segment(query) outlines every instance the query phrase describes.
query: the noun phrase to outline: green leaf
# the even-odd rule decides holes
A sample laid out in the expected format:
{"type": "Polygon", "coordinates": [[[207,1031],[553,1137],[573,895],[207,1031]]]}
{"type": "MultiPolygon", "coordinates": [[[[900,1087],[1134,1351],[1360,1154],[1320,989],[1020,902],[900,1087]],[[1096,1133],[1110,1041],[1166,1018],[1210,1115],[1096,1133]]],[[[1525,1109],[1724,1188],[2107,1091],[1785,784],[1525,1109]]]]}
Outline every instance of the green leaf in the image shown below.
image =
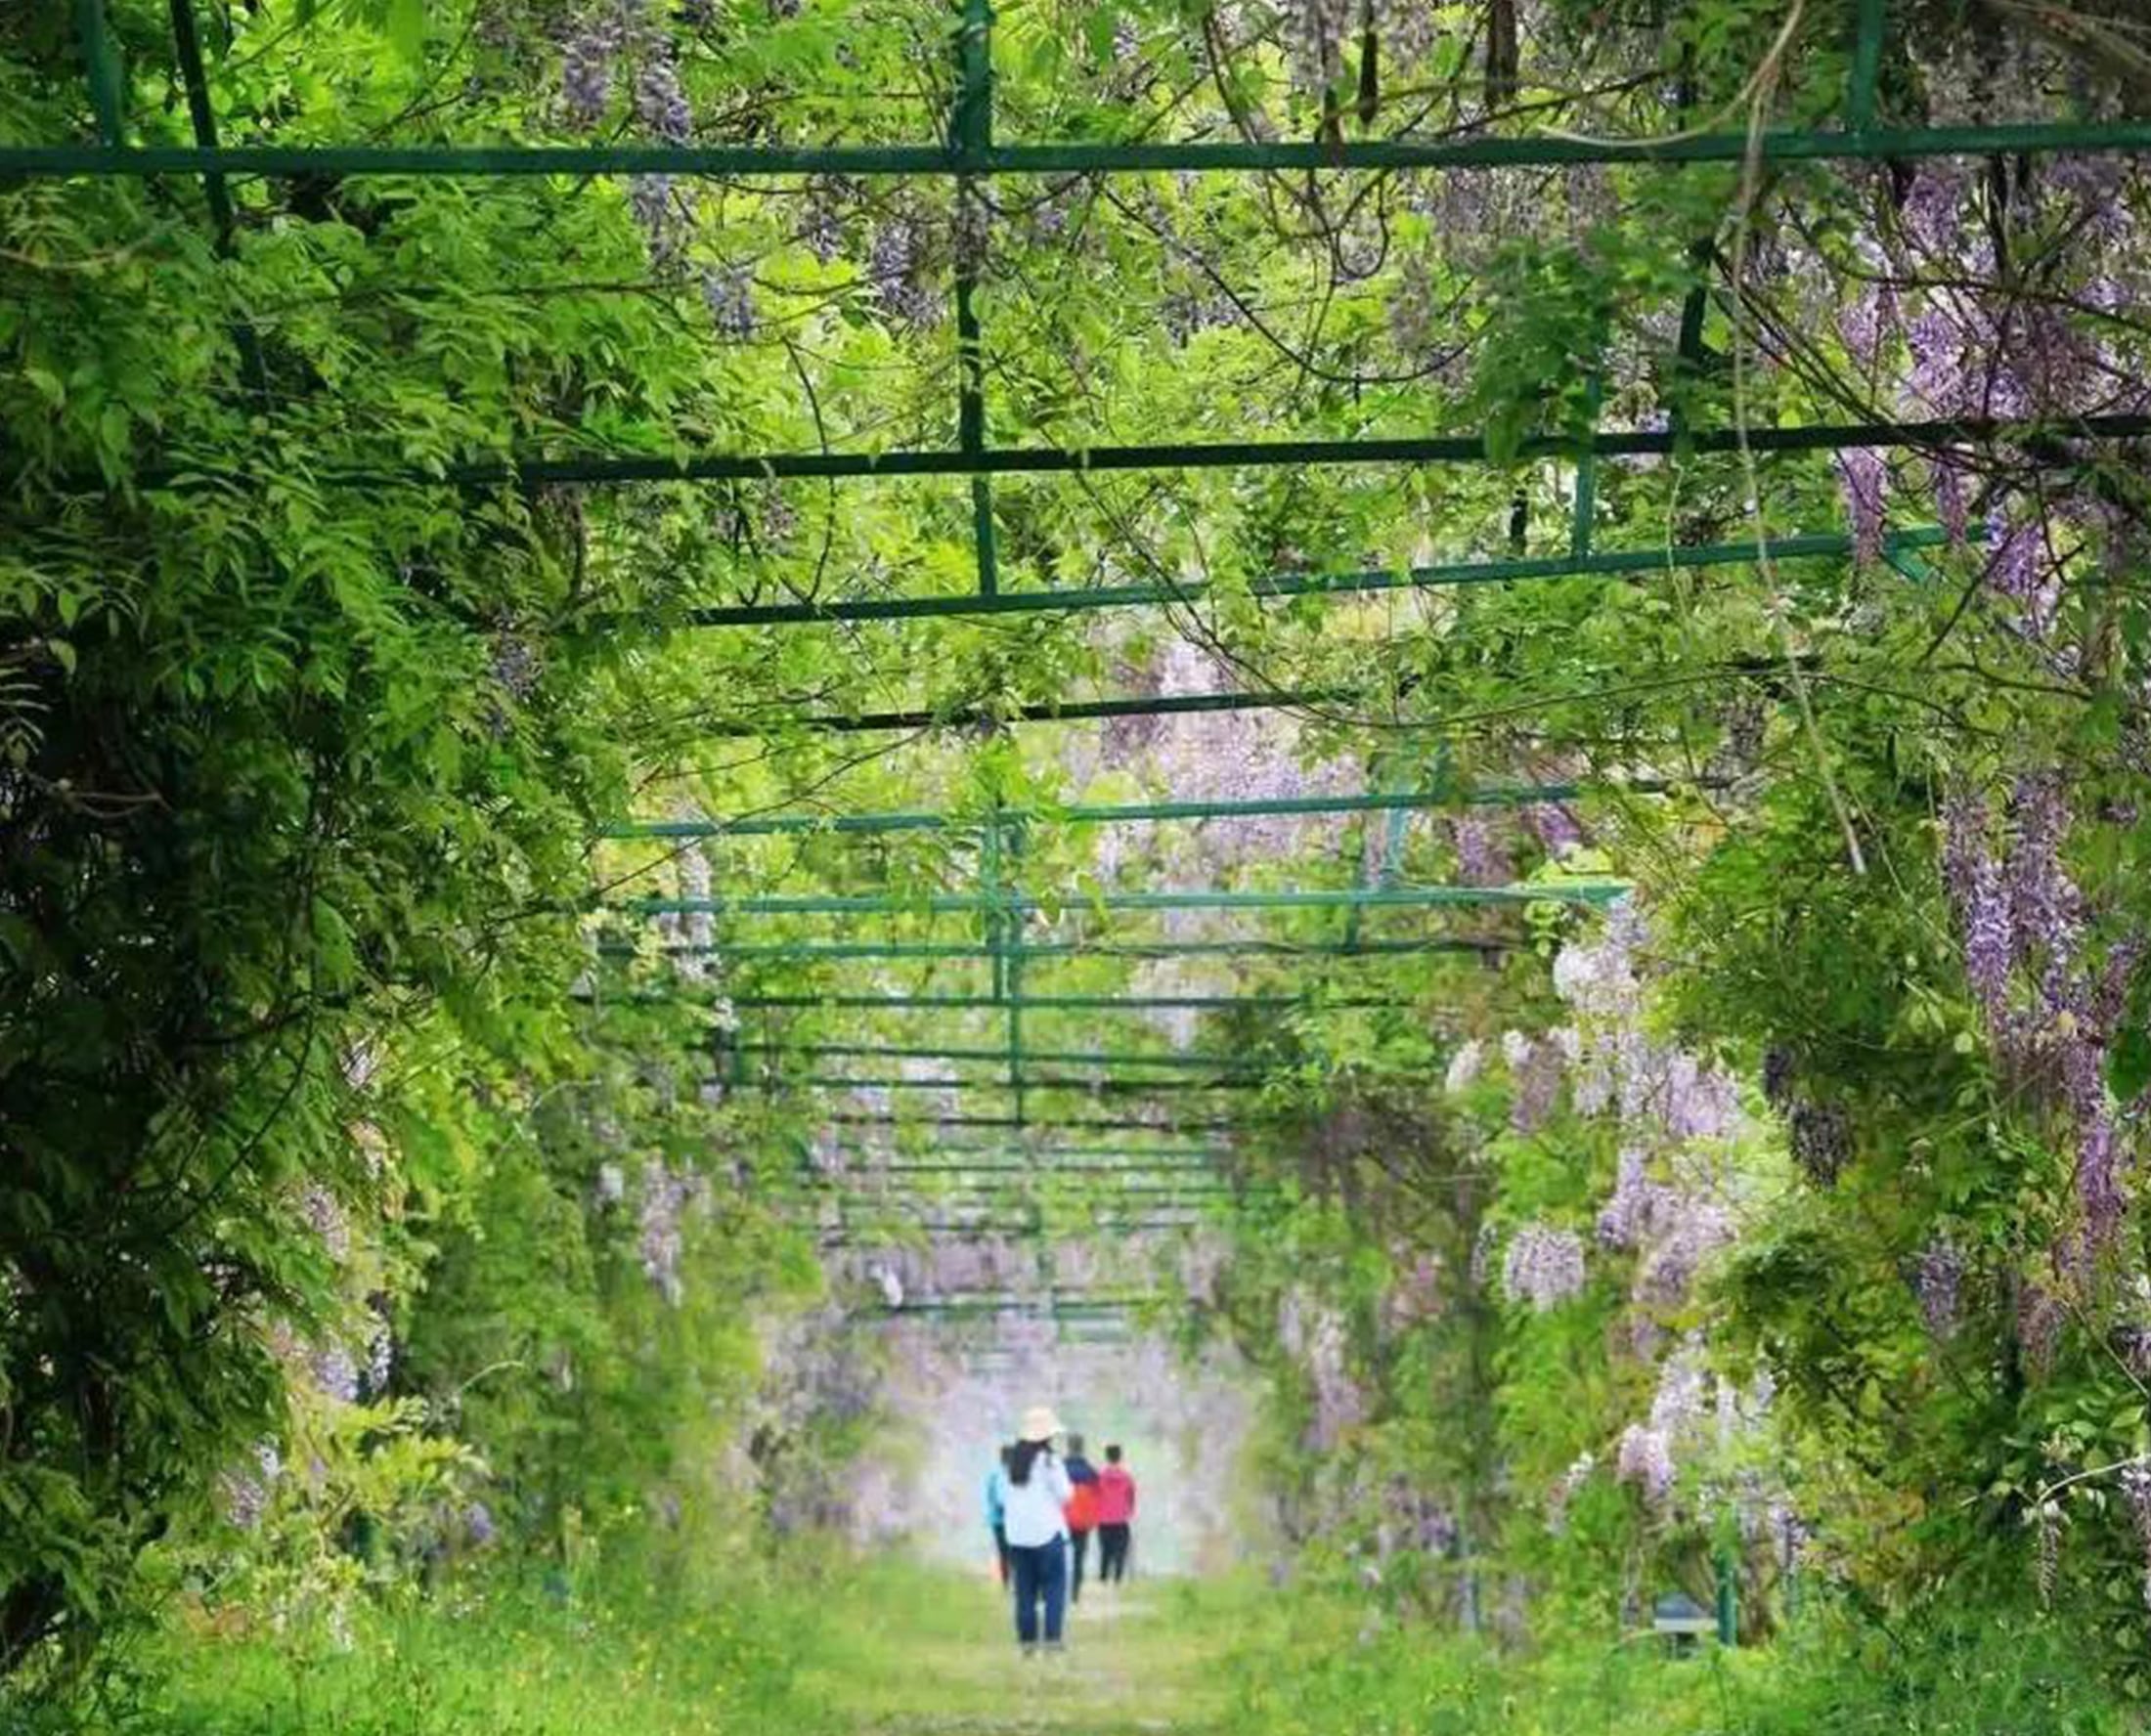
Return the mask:
{"type": "Polygon", "coordinates": [[[415,65],[423,62],[426,36],[426,0],[389,0],[386,24],[389,40],[398,53],[415,65]]]}
{"type": "Polygon", "coordinates": [[[2118,1099],[2125,1103],[2131,1102],[2151,1084],[2151,1030],[2140,1024],[2132,1024],[2123,1028],[2113,1044],[2108,1068],[2109,1082],[2118,1099]]]}

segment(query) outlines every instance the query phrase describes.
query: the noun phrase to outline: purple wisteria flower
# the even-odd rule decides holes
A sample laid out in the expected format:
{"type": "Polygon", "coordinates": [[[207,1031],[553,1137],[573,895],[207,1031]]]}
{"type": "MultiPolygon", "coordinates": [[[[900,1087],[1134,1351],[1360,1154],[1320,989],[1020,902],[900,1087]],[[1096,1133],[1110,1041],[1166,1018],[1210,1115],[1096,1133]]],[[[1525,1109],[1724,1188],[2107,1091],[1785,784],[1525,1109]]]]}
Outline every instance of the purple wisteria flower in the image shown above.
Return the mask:
{"type": "Polygon", "coordinates": [[[1535,1222],[1520,1227],[1510,1240],[1502,1269],[1502,1287],[1509,1301],[1528,1303],[1535,1312],[1544,1313],[1580,1293],[1586,1282],[1584,1247],[1581,1238],[1571,1232],[1535,1222]]]}
{"type": "Polygon", "coordinates": [[[751,339],[757,327],[752,274],[743,267],[706,268],[701,275],[701,288],[705,306],[714,326],[722,335],[737,340],[751,339]]]}
{"type": "Polygon", "coordinates": [[[1945,1342],[1953,1336],[1958,1324],[1964,1263],[1961,1253],[1947,1237],[1937,1237],[1919,1254],[1914,1273],[1914,1288],[1929,1333],[1938,1342],[1945,1342]]]}
{"type": "Polygon", "coordinates": [[[1873,448],[1848,448],[1837,455],[1852,536],[1855,564],[1869,567],[1880,558],[1885,522],[1885,494],[1888,470],[1880,453],[1873,448]]]}

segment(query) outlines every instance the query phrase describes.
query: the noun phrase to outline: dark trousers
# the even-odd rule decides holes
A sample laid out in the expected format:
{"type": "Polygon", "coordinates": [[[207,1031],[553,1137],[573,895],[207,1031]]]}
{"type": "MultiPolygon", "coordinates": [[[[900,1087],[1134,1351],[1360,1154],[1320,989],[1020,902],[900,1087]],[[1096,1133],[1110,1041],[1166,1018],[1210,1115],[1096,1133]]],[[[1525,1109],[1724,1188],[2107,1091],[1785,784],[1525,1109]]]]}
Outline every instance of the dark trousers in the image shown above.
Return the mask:
{"type": "Polygon", "coordinates": [[[1004,1526],[995,1525],[990,1528],[996,1549],[999,1578],[1004,1586],[1010,1583],[1011,1571],[1010,1550],[1004,1526]]]}
{"type": "Polygon", "coordinates": [[[1041,1605],[1043,1618],[1043,1640],[1052,1645],[1062,1640],[1068,1581],[1068,1561],[1065,1541],[1059,1539],[1040,1546],[1010,1545],[1009,1553],[1014,1577],[1017,1633],[1022,1645],[1032,1646],[1039,1640],[1041,1605]]]}
{"type": "Polygon", "coordinates": [[[1098,1529],[1100,1552],[1098,1577],[1101,1583],[1118,1583],[1125,1580],[1131,1541],[1131,1528],[1128,1523],[1101,1525],[1098,1529]]]}
{"type": "Polygon", "coordinates": [[[1083,1581],[1091,1534],[1088,1530],[1076,1530],[1071,1532],[1072,1555],[1072,1571],[1069,1598],[1071,1604],[1078,1601],[1083,1581]]]}

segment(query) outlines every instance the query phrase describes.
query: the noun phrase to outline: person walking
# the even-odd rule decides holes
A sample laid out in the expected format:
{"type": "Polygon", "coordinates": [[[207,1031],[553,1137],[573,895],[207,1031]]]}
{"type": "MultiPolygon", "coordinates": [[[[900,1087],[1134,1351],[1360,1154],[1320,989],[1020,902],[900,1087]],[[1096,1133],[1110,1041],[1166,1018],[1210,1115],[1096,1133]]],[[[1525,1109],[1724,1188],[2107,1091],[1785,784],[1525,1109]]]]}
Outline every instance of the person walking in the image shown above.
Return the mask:
{"type": "Polygon", "coordinates": [[[1002,1490],[1003,1517],[1015,1591],[1017,1637],[1026,1655],[1035,1655],[1042,1637],[1044,1645],[1058,1650],[1063,1641],[1068,1571],[1065,1511],[1073,1487],[1050,1446],[1061,1425],[1049,1408],[1035,1407],[1025,1414],[1016,1444],[1011,1449],[1002,1490]]]}
{"type": "Polygon", "coordinates": [[[1097,1479],[1096,1512],[1099,1541],[1099,1581],[1110,1584],[1124,1583],[1129,1558],[1136,1502],[1136,1482],[1122,1462],[1122,1448],[1110,1443],[1105,1450],[1106,1462],[1097,1479]]]}
{"type": "Polygon", "coordinates": [[[1096,1525],[1098,1471],[1083,1454],[1083,1436],[1072,1432],[1067,1438],[1067,1453],[1062,1464],[1073,1488],[1066,1513],[1071,1541],[1071,1572],[1069,1601],[1072,1606],[1079,1601],[1092,1533],[1096,1525]]]}
{"type": "Polygon", "coordinates": [[[1005,1521],[1005,1478],[1012,1449],[1004,1446],[999,1451],[994,1464],[985,1481],[984,1503],[986,1522],[994,1543],[999,1581],[1004,1587],[1010,1584],[1011,1566],[1005,1521]]]}

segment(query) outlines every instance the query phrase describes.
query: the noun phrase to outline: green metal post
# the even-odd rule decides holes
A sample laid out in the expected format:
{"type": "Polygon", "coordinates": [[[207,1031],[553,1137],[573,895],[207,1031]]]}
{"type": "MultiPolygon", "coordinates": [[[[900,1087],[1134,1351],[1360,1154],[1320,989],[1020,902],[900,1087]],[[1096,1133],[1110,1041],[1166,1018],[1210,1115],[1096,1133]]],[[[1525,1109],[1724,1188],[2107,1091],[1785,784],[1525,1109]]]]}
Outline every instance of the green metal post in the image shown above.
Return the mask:
{"type": "Polygon", "coordinates": [[[1885,25],[1886,0],[1856,0],[1856,34],[1847,104],[1848,125],[1854,134],[1865,134],[1872,128],[1885,25]]]}
{"type": "MultiPolygon", "coordinates": [[[[955,277],[956,331],[959,353],[959,449],[975,457],[986,450],[987,428],[982,333],[975,307],[980,249],[988,226],[974,173],[992,146],[991,112],[990,0],[963,0],[957,34],[958,83],[950,129],[957,210],[955,277]]],[[[977,586],[980,596],[991,596],[998,590],[993,511],[989,481],[977,473],[971,479],[977,586]]]]}
{"type": "Polygon", "coordinates": [[[103,0],[75,0],[76,28],[83,54],[90,97],[102,145],[117,150],[124,145],[123,77],[117,54],[107,28],[103,0]]]}
{"type": "MultiPolygon", "coordinates": [[[[218,140],[193,0],[171,0],[170,11],[175,48],[194,134],[200,149],[214,152],[218,140]]],[[[228,258],[235,254],[236,212],[223,172],[205,168],[201,175],[206,201],[216,230],[218,254],[228,258]]],[[[268,371],[259,337],[243,315],[235,322],[234,333],[248,390],[258,399],[266,399],[269,389],[268,371]]]]}
{"type": "MultiPolygon", "coordinates": [[[[1596,496],[1596,455],[1593,447],[1588,445],[1577,461],[1570,541],[1570,558],[1580,561],[1588,558],[1591,552],[1596,496]]],[[[1593,375],[1588,384],[1588,402],[1592,433],[1595,441],[1602,387],[1599,376],[1593,375]]]]}

